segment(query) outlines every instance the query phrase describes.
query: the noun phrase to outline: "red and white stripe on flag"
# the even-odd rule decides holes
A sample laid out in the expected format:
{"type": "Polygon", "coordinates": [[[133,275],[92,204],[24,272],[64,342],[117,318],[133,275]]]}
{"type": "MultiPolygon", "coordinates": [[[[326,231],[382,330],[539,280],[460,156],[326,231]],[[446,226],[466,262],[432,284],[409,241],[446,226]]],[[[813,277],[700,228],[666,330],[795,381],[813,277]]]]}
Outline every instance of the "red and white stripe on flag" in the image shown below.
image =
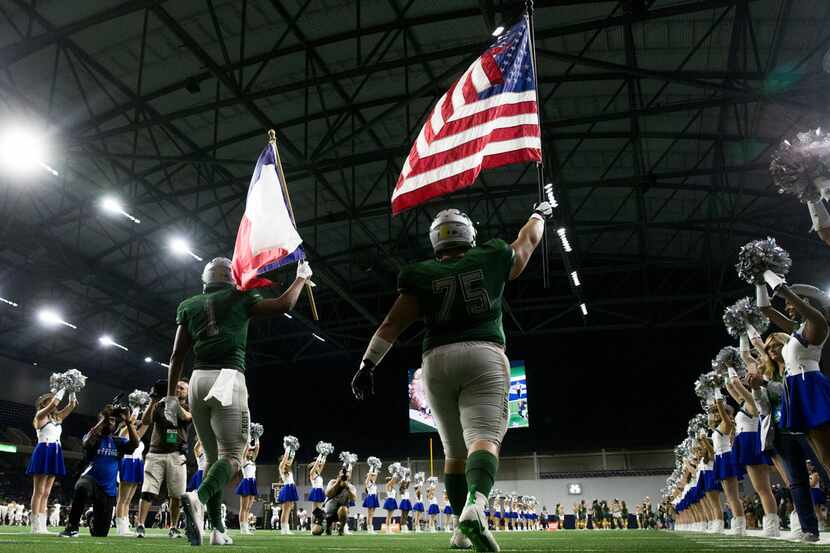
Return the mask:
{"type": "MultiPolygon", "coordinates": [[[[481,55],[436,103],[405,161],[392,196],[392,210],[395,214],[424,203],[433,198],[472,185],[481,170],[516,163],[541,161],[541,145],[535,86],[526,86],[533,78],[528,56],[516,58],[515,53],[505,61],[502,57],[511,44],[498,42],[481,55]]],[[[513,49],[529,49],[529,39],[520,22],[510,33],[519,33],[513,41],[513,49]]]]}

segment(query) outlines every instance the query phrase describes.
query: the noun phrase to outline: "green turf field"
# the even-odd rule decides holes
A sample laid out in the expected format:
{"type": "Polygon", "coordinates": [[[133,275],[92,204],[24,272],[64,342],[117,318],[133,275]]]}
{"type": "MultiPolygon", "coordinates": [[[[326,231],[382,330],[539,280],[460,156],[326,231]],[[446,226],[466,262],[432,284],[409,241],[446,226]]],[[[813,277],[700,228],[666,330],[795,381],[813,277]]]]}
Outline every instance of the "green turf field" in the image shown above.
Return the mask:
{"type": "MultiPolygon", "coordinates": [[[[777,540],[750,537],[736,538],[696,534],[630,530],[632,531],[572,531],[537,533],[500,533],[495,534],[504,552],[523,552],[534,553],[551,552],[598,553],[697,552],[701,551],[730,553],[741,550],[757,553],[788,551],[796,552],[821,550],[830,551],[830,545],[806,545],[777,540]]],[[[235,531],[231,531],[236,545],[220,549],[227,552],[240,551],[268,551],[292,553],[336,552],[341,551],[349,552],[408,553],[429,553],[448,551],[449,534],[372,535],[330,536],[313,537],[307,534],[290,536],[277,536],[271,531],[258,531],[256,535],[242,537],[235,531]]],[[[32,536],[21,529],[0,527],[0,551],[28,553],[117,553],[140,552],[148,553],[187,552],[194,550],[183,539],[171,540],[159,531],[149,530],[145,539],[111,537],[105,538],[91,538],[83,532],[81,538],[69,539],[47,536],[32,536]]]]}

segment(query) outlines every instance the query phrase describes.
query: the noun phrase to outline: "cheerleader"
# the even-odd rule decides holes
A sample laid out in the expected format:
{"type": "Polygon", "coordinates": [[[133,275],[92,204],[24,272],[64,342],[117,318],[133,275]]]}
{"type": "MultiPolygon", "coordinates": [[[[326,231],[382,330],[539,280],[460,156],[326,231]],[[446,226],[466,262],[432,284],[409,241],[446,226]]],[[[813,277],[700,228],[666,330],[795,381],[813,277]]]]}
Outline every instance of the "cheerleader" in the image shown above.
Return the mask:
{"type": "Polygon", "coordinates": [[[257,439],[253,444],[246,447],[244,458],[241,468],[242,478],[236,488],[235,493],[240,496],[239,517],[240,532],[244,535],[249,535],[254,533],[254,529],[250,528],[250,522],[251,508],[257,495],[256,468],[255,462],[260,449],[260,444],[257,439]]]}
{"type": "Polygon", "coordinates": [[[575,512],[577,516],[577,528],[583,530],[587,528],[587,506],[584,499],[575,505],[575,512]]]}
{"type": "Polygon", "coordinates": [[[201,441],[197,438],[193,450],[194,456],[196,459],[197,467],[196,471],[188,482],[187,491],[193,491],[197,490],[203,481],[207,465],[206,456],[201,441]]]}
{"type": "Polygon", "coordinates": [[[67,475],[60,440],[62,429],[62,421],[78,406],[74,392],[70,392],[68,402],[62,410],[57,409],[65,394],[65,389],[60,389],[55,392],[41,395],[36,402],[36,414],[32,421],[38,441],[26,470],[26,474],[33,477],[33,488],[31,508],[31,530],[33,534],[52,534],[47,528],[47,511],[49,496],[56,477],[67,475]]]}
{"type": "Polygon", "coordinates": [[[811,461],[807,460],[806,465],[809,475],[810,491],[817,521],[822,522],[826,521],[826,495],[821,486],[821,478],[815,467],[811,461]]]}
{"type": "Polygon", "coordinates": [[[622,523],[621,529],[628,529],[629,525],[629,514],[626,502],[623,499],[620,503],[622,523]]]}
{"type": "Polygon", "coordinates": [[[414,486],[414,492],[415,502],[412,509],[414,513],[413,518],[413,528],[416,533],[421,533],[421,518],[425,511],[423,499],[423,490],[425,475],[423,472],[415,473],[414,486]]]}
{"type": "Polygon", "coordinates": [[[409,519],[408,515],[412,508],[412,504],[410,500],[410,493],[409,489],[412,481],[409,479],[410,469],[406,467],[401,467],[402,477],[399,485],[399,489],[401,500],[398,507],[401,512],[400,521],[400,533],[409,533],[409,519]]]}
{"type": "Polygon", "coordinates": [[[325,465],[325,461],[316,460],[308,465],[308,478],[311,484],[311,489],[308,494],[308,501],[312,502],[312,511],[319,509],[326,499],[325,492],[323,485],[324,483],[322,475],[325,465]]]}
{"type": "Polygon", "coordinates": [[[292,436],[286,436],[284,439],[284,454],[279,465],[279,475],[283,484],[279,493],[278,500],[282,509],[280,526],[282,535],[290,535],[289,518],[295,503],[299,498],[292,471],[295,453],[299,446],[298,440],[292,436]]]}
{"type": "MultiPolygon", "coordinates": [[[[442,495],[442,499],[444,504],[443,512],[444,518],[444,529],[448,532],[452,532],[454,528],[454,520],[453,511],[448,498],[448,494],[445,488],[442,495]]],[[[490,512],[492,518],[493,514],[493,509],[491,506],[490,512]]]]}
{"type": "Polygon", "coordinates": [[[723,514],[721,508],[721,494],[723,489],[715,474],[714,465],[715,454],[713,444],[705,430],[702,430],[697,440],[698,447],[701,454],[701,475],[703,479],[703,502],[704,508],[708,514],[707,521],[708,519],[707,531],[711,533],[721,533],[724,531],[723,520],[723,514]]]}
{"type": "MultiPolygon", "coordinates": [[[[143,417],[135,430],[139,440],[138,447],[130,454],[124,455],[118,468],[119,483],[115,511],[115,521],[117,536],[128,536],[132,535],[129,529],[129,512],[131,503],[136,491],[141,487],[144,479],[144,452],[145,444],[142,440],[149,426],[143,423],[143,417]]],[[[126,425],[117,433],[121,437],[128,437],[128,430],[126,425]]],[[[134,425],[139,411],[134,410],[131,417],[134,425]]]]}
{"type": "Polygon", "coordinates": [[[712,432],[710,438],[713,444],[714,460],[713,470],[716,480],[720,482],[722,489],[733,515],[731,530],[732,535],[740,536],[744,535],[746,528],[746,521],[745,514],[739,491],[739,480],[743,479],[744,473],[743,468],[735,462],[732,450],[732,434],[734,430],[734,423],[732,417],[733,409],[724,403],[720,390],[715,390],[714,407],[709,410],[708,423],[712,432]]]}
{"type": "Polygon", "coordinates": [[[374,534],[374,514],[376,509],[380,506],[378,496],[377,484],[376,483],[377,477],[382,465],[381,460],[376,457],[368,457],[367,462],[369,467],[364,484],[365,488],[366,496],[363,502],[363,507],[367,509],[367,519],[366,526],[368,534],[374,534]]]}
{"type": "Polygon", "coordinates": [[[437,518],[440,513],[440,510],[436,494],[437,482],[437,477],[433,477],[428,478],[427,495],[427,499],[429,504],[427,512],[429,519],[429,531],[433,533],[437,532],[437,518]]]}
{"type": "Polygon", "coordinates": [[[398,508],[397,497],[397,487],[401,480],[401,467],[400,463],[393,463],[388,469],[391,475],[387,480],[385,488],[386,490],[386,498],[383,507],[386,512],[386,530],[387,534],[392,534],[392,525],[394,513],[398,508]]]}

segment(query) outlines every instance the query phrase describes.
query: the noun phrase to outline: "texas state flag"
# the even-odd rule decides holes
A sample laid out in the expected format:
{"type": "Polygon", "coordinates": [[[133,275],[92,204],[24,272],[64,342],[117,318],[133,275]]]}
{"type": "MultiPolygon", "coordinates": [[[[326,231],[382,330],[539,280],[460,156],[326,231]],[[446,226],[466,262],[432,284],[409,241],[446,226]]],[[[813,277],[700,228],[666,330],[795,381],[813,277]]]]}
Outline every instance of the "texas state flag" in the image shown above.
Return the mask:
{"type": "Polygon", "coordinates": [[[302,240],[297,231],[293,217],[288,207],[276,166],[276,153],[273,145],[268,144],[259,156],[249,187],[245,210],[238,231],[232,263],[234,276],[241,290],[246,290],[270,285],[271,281],[261,276],[287,264],[304,259],[304,253],[301,246],[302,240]]]}

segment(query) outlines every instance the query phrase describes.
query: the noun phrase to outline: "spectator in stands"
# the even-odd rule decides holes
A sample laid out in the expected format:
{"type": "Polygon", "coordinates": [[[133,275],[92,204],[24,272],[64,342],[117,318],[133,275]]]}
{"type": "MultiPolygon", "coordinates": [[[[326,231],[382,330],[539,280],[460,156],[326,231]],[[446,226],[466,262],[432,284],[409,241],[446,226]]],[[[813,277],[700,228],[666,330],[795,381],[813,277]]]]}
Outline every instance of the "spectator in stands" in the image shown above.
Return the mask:
{"type": "Polygon", "coordinates": [[[91,536],[106,537],[109,532],[117,490],[116,478],[120,459],[126,454],[132,453],[138,445],[139,438],[126,410],[114,410],[111,405],[106,405],[99,414],[97,424],[84,436],[83,443],[88,465],[76,483],[72,505],[65,529],[60,535],[64,537],[78,537],[81,517],[87,504],[93,503],[93,514],[90,526],[91,536]],[[128,425],[128,439],[112,436],[120,420],[128,425]]]}

